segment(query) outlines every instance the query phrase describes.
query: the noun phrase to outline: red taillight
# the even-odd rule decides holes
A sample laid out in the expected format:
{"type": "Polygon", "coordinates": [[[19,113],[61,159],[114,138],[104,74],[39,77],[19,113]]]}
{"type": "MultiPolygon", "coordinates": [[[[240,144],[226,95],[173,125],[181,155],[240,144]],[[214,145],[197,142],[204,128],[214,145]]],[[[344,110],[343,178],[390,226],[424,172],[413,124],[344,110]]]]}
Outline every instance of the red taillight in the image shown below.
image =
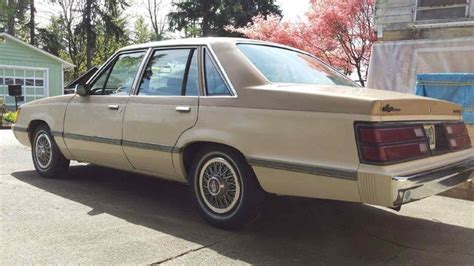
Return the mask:
{"type": "Polygon", "coordinates": [[[411,160],[419,158],[427,157],[430,155],[427,142],[427,138],[421,125],[405,126],[396,125],[394,126],[378,126],[375,124],[370,125],[360,125],[356,127],[358,135],[359,152],[362,162],[373,164],[388,164],[411,160]]]}
{"type": "Polygon", "coordinates": [[[405,124],[361,123],[355,125],[360,159],[362,163],[385,165],[408,161],[450,152],[454,152],[471,148],[471,140],[466,125],[461,122],[439,122],[437,123],[428,123],[424,126],[421,124],[405,124]],[[428,143],[428,136],[430,140],[428,143]]]}
{"type": "Polygon", "coordinates": [[[447,136],[453,136],[464,135],[468,135],[468,132],[466,127],[464,123],[459,123],[457,124],[446,124],[444,125],[446,132],[447,136]]]}
{"type": "Polygon", "coordinates": [[[426,143],[410,143],[406,144],[403,144],[378,147],[362,146],[362,154],[365,159],[369,161],[380,163],[398,161],[403,161],[412,158],[424,157],[427,153],[428,149],[426,143]]]}
{"type": "Polygon", "coordinates": [[[465,124],[463,123],[458,123],[456,124],[445,124],[444,126],[444,130],[446,135],[449,148],[451,151],[455,151],[470,148],[471,146],[471,141],[465,124]]]}
{"type": "Polygon", "coordinates": [[[359,133],[361,143],[373,144],[393,142],[398,142],[409,141],[418,139],[421,140],[425,140],[425,136],[421,127],[413,127],[391,128],[373,128],[361,127],[359,133]]]}

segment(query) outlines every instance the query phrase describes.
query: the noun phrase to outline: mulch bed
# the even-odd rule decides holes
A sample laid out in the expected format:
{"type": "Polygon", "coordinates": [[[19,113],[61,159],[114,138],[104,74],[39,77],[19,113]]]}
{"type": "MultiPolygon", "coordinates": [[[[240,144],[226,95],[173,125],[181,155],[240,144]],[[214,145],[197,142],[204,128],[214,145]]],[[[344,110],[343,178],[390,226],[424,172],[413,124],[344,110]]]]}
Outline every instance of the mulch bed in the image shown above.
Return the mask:
{"type": "Polygon", "coordinates": [[[11,129],[11,124],[4,124],[0,123],[0,129],[11,129]]]}

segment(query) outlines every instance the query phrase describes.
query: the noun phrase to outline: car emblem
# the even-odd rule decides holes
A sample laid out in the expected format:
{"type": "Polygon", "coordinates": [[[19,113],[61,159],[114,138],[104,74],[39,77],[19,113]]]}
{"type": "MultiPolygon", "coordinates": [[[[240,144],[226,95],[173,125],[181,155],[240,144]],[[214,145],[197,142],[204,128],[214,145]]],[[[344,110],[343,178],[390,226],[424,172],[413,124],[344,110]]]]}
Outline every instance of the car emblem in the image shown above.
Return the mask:
{"type": "Polygon", "coordinates": [[[435,149],[436,147],[436,135],[435,126],[433,125],[424,125],[424,129],[427,137],[428,139],[429,145],[431,149],[435,149]]]}
{"type": "Polygon", "coordinates": [[[388,112],[397,111],[401,111],[401,109],[400,108],[396,108],[388,104],[383,107],[382,108],[382,112],[388,112]]]}

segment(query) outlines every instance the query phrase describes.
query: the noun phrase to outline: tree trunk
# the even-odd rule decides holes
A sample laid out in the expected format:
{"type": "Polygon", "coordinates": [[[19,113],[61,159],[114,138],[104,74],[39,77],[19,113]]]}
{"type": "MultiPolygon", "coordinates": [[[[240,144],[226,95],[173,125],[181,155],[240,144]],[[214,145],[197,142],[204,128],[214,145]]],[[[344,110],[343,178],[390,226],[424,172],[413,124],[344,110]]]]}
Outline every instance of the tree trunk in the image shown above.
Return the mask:
{"type": "Polygon", "coordinates": [[[7,14],[6,32],[11,35],[14,36],[15,36],[15,15],[14,15],[16,12],[15,6],[15,2],[13,1],[9,1],[7,2],[8,8],[8,12],[13,12],[13,14],[7,14]]]}
{"type": "Polygon", "coordinates": [[[84,12],[84,20],[86,35],[86,65],[87,69],[90,69],[92,64],[93,47],[92,32],[91,18],[92,0],[86,0],[86,4],[84,12]]]}
{"type": "Polygon", "coordinates": [[[35,9],[34,0],[30,0],[30,26],[29,24],[30,30],[30,44],[33,45],[35,44],[35,9]]]}
{"type": "Polygon", "coordinates": [[[210,31],[209,20],[205,17],[203,17],[201,25],[202,29],[202,36],[206,37],[209,36],[211,29],[210,31]]]}
{"type": "Polygon", "coordinates": [[[365,82],[362,74],[361,69],[360,63],[359,62],[356,66],[357,73],[359,78],[360,83],[364,88],[365,86],[365,82]]]}

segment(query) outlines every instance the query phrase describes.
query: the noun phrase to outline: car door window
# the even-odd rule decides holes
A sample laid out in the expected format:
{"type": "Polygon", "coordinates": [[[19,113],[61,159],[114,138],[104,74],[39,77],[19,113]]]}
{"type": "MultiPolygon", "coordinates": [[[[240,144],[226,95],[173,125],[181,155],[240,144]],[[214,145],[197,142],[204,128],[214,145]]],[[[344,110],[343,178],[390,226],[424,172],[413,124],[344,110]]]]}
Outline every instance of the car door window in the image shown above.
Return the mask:
{"type": "Polygon", "coordinates": [[[91,85],[90,94],[93,95],[129,95],[133,83],[145,53],[146,52],[140,52],[128,53],[119,55],[113,64],[109,68],[102,72],[96,81],[91,85]]]}
{"type": "Polygon", "coordinates": [[[227,85],[217,67],[215,63],[212,59],[209,53],[205,49],[204,63],[206,90],[208,96],[220,96],[231,95],[230,91],[227,85]]]}
{"type": "Polygon", "coordinates": [[[199,93],[198,77],[196,49],[172,49],[168,50],[156,50],[153,54],[145,69],[140,85],[138,95],[164,96],[197,96],[199,93]]]}

